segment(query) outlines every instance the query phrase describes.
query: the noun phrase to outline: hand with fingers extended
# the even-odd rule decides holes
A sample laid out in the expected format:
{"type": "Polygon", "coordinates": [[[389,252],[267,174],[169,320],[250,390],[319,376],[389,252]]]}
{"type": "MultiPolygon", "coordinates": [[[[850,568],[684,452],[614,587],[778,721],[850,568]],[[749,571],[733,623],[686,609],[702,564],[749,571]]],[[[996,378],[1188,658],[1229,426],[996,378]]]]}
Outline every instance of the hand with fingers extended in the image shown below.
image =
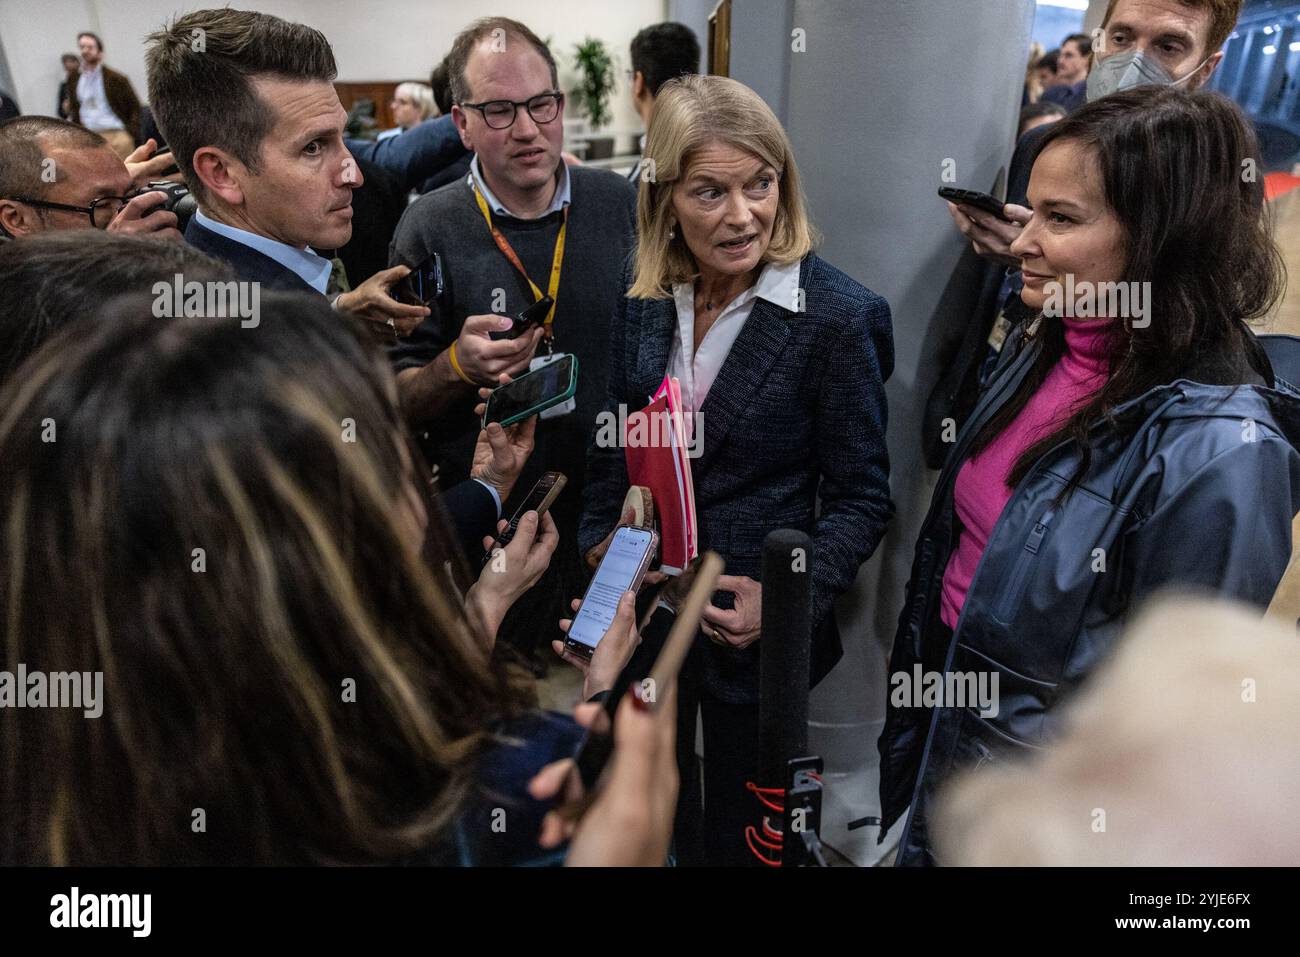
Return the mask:
{"type": "MultiPolygon", "coordinates": [[[[566,651],[563,640],[554,640],[551,645],[556,653],[585,674],[583,696],[585,701],[600,692],[612,689],[641,641],[635,618],[636,593],[628,591],[621,598],[613,621],[597,645],[589,661],[566,651]]],[[[569,632],[573,619],[562,619],[559,624],[562,631],[569,632]]],[[[581,600],[575,598],[570,605],[575,614],[581,606],[581,600]]]]}
{"type": "MultiPolygon", "coordinates": [[[[493,552],[477,580],[467,593],[467,606],[490,641],[494,643],[497,630],[509,609],[522,594],[536,584],[548,567],[559,540],[559,534],[553,519],[548,512],[539,519],[536,511],[528,511],[520,519],[513,539],[503,548],[498,548],[493,552]]],[[[490,537],[484,537],[484,549],[491,549],[494,540],[490,537]]],[[[504,531],[509,523],[503,520],[498,523],[498,533],[504,531]]]]}
{"type": "Polygon", "coordinates": [[[1013,255],[1010,248],[1032,217],[1032,211],[1025,207],[1014,204],[1006,204],[1004,208],[1005,219],[1001,219],[987,212],[968,205],[948,202],[950,214],[959,231],[972,242],[972,248],[978,255],[1001,264],[1018,268],[1021,262],[1020,257],[1013,255]]]}
{"type": "Polygon", "coordinates": [[[762,585],[749,577],[723,575],[718,577],[717,590],[734,593],[734,607],[729,610],[719,608],[711,603],[704,608],[701,630],[715,643],[741,649],[747,647],[759,638],[761,631],[762,599],[762,585]]]}
{"type": "Polygon", "coordinates": [[[528,365],[544,332],[543,327],[539,325],[515,339],[491,340],[490,333],[511,328],[514,323],[513,317],[497,314],[469,315],[465,320],[460,333],[453,346],[456,364],[465,377],[477,384],[497,383],[501,374],[516,375],[527,370],[528,365]]]}
{"type": "MultiPolygon", "coordinates": [[[[564,811],[585,797],[571,758],[547,765],[530,782],[528,791],[536,800],[552,800],[561,808],[546,814],[539,839],[540,846],[552,848],[570,840],[566,866],[660,866],[665,863],[671,838],[679,781],[676,759],[676,690],[671,682],[654,705],[644,703],[632,687],[619,704],[614,729],[614,749],[592,804],[578,817],[564,811]]],[[[608,716],[600,705],[578,705],[574,718],[585,727],[608,731],[608,716]]]]}

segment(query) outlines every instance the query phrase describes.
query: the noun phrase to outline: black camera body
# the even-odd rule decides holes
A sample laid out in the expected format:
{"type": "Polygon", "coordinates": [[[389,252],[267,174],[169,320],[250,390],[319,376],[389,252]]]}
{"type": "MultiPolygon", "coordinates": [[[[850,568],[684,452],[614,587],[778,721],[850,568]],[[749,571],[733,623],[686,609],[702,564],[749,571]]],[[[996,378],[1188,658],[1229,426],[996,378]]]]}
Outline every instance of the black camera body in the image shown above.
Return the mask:
{"type": "Polygon", "coordinates": [[[146,184],[132,194],[132,198],[149,192],[161,192],[168,198],[160,208],[174,213],[178,221],[178,229],[183,233],[189,220],[197,208],[197,203],[187,186],[183,183],[168,181],[155,181],[146,184]]]}

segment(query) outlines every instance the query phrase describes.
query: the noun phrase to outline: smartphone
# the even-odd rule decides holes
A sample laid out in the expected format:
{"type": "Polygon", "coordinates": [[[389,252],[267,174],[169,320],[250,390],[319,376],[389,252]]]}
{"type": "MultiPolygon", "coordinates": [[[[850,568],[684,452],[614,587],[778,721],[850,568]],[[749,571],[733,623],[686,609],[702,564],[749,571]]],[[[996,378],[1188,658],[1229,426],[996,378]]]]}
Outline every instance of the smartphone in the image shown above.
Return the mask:
{"type": "Polygon", "coordinates": [[[610,545],[589,586],[565,639],[565,650],[585,659],[591,658],[598,643],[608,630],[614,619],[619,601],[625,592],[637,589],[655,556],[659,540],[655,531],[630,525],[617,527],[610,545]]]}
{"type": "Polygon", "coordinates": [[[542,322],[545,318],[554,302],[553,297],[545,296],[516,314],[513,326],[506,330],[495,331],[489,333],[489,339],[496,341],[517,338],[526,332],[534,325],[542,322]]]}
{"type": "Polygon", "coordinates": [[[950,187],[943,187],[938,190],[939,196],[951,202],[971,206],[991,214],[1005,221],[1004,202],[987,193],[950,187]]]}
{"type": "MultiPolygon", "coordinates": [[[[703,609],[713,594],[717,579],[724,569],[724,563],[716,553],[706,552],[702,558],[695,582],[677,614],[673,626],[658,648],[649,676],[653,683],[651,687],[662,688],[676,679],[695,639],[703,609]]],[[[612,730],[617,709],[628,687],[638,675],[629,674],[630,662],[605,699],[604,707],[609,723],[610,732],[590,731],[585,734],[574,755],[576,772],[589,796],[613,750],[612,730]]],[[[645,637],[645,641],[655,641],[653,632],[645,637]]]]}
{"type": "Polygon", "coordinates": [[[503,548],[512,541],[523,515],[532,510],[536,511],[540,520],[565,486],[567,479],[565,475],[559,472],[552,471],[544,474],[533,487],[524,501],[510,519],[506,529],[498,535],[485,555],[484,563],[490,560],[496,549],[503,548]]]}
{"type": "Polygon", "coordinates": [[[435,252],[421,263],[411,269],[410,273],[393,284],[391,294],[394,299],[407,305],[418,305],[433,308],[443,295],[445,286],[443,270],[440,255],[435,252]]]}
{"type": "Polygon", "coordinates": [[[498,422],[506,427],[569,400],[576,392],[578,365],[576,357],[569,354],[496,388],[488,396],[482,422],[484,429],[490,422],[498,422]]]}

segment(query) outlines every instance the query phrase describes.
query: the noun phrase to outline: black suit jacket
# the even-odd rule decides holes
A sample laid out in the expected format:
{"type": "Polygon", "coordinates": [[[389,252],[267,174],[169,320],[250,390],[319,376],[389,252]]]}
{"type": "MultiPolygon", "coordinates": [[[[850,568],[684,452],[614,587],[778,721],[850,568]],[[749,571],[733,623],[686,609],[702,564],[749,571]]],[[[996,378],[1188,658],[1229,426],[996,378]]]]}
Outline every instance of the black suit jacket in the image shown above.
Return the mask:
{"type": "MultiPolygon", "coordinates": [[[[192,218],[186,227],[185,238],[190,245],[232,265],[239,280],[262,283],[268,289],[304,293],[323,298],[321,294],[298,275],[265,254],[244,244],[213,232],[192,218]]],[[[482,538],[495,532],[498,510],[492,494],[479,481],[467,480],[447,490],[442,496],[457,536],[468,557],[482,556],[482,538]]]]}

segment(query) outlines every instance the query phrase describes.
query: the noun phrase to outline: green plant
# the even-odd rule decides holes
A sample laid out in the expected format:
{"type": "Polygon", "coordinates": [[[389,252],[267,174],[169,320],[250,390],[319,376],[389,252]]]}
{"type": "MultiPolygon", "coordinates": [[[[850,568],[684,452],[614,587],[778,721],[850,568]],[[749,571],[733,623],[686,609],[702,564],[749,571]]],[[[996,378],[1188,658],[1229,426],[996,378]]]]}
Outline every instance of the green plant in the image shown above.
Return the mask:
{"type": "Polygon", "coordinates": [[[607,123],[612,117],[609,101],[615,82],[615,64],[612,56],[603,41],[587,37],[582,44],[575,44],[574,61],[582,76],[578,89],[574,91],[574,97],[587,116],[593,129],[598,129],[607,123]]]}

